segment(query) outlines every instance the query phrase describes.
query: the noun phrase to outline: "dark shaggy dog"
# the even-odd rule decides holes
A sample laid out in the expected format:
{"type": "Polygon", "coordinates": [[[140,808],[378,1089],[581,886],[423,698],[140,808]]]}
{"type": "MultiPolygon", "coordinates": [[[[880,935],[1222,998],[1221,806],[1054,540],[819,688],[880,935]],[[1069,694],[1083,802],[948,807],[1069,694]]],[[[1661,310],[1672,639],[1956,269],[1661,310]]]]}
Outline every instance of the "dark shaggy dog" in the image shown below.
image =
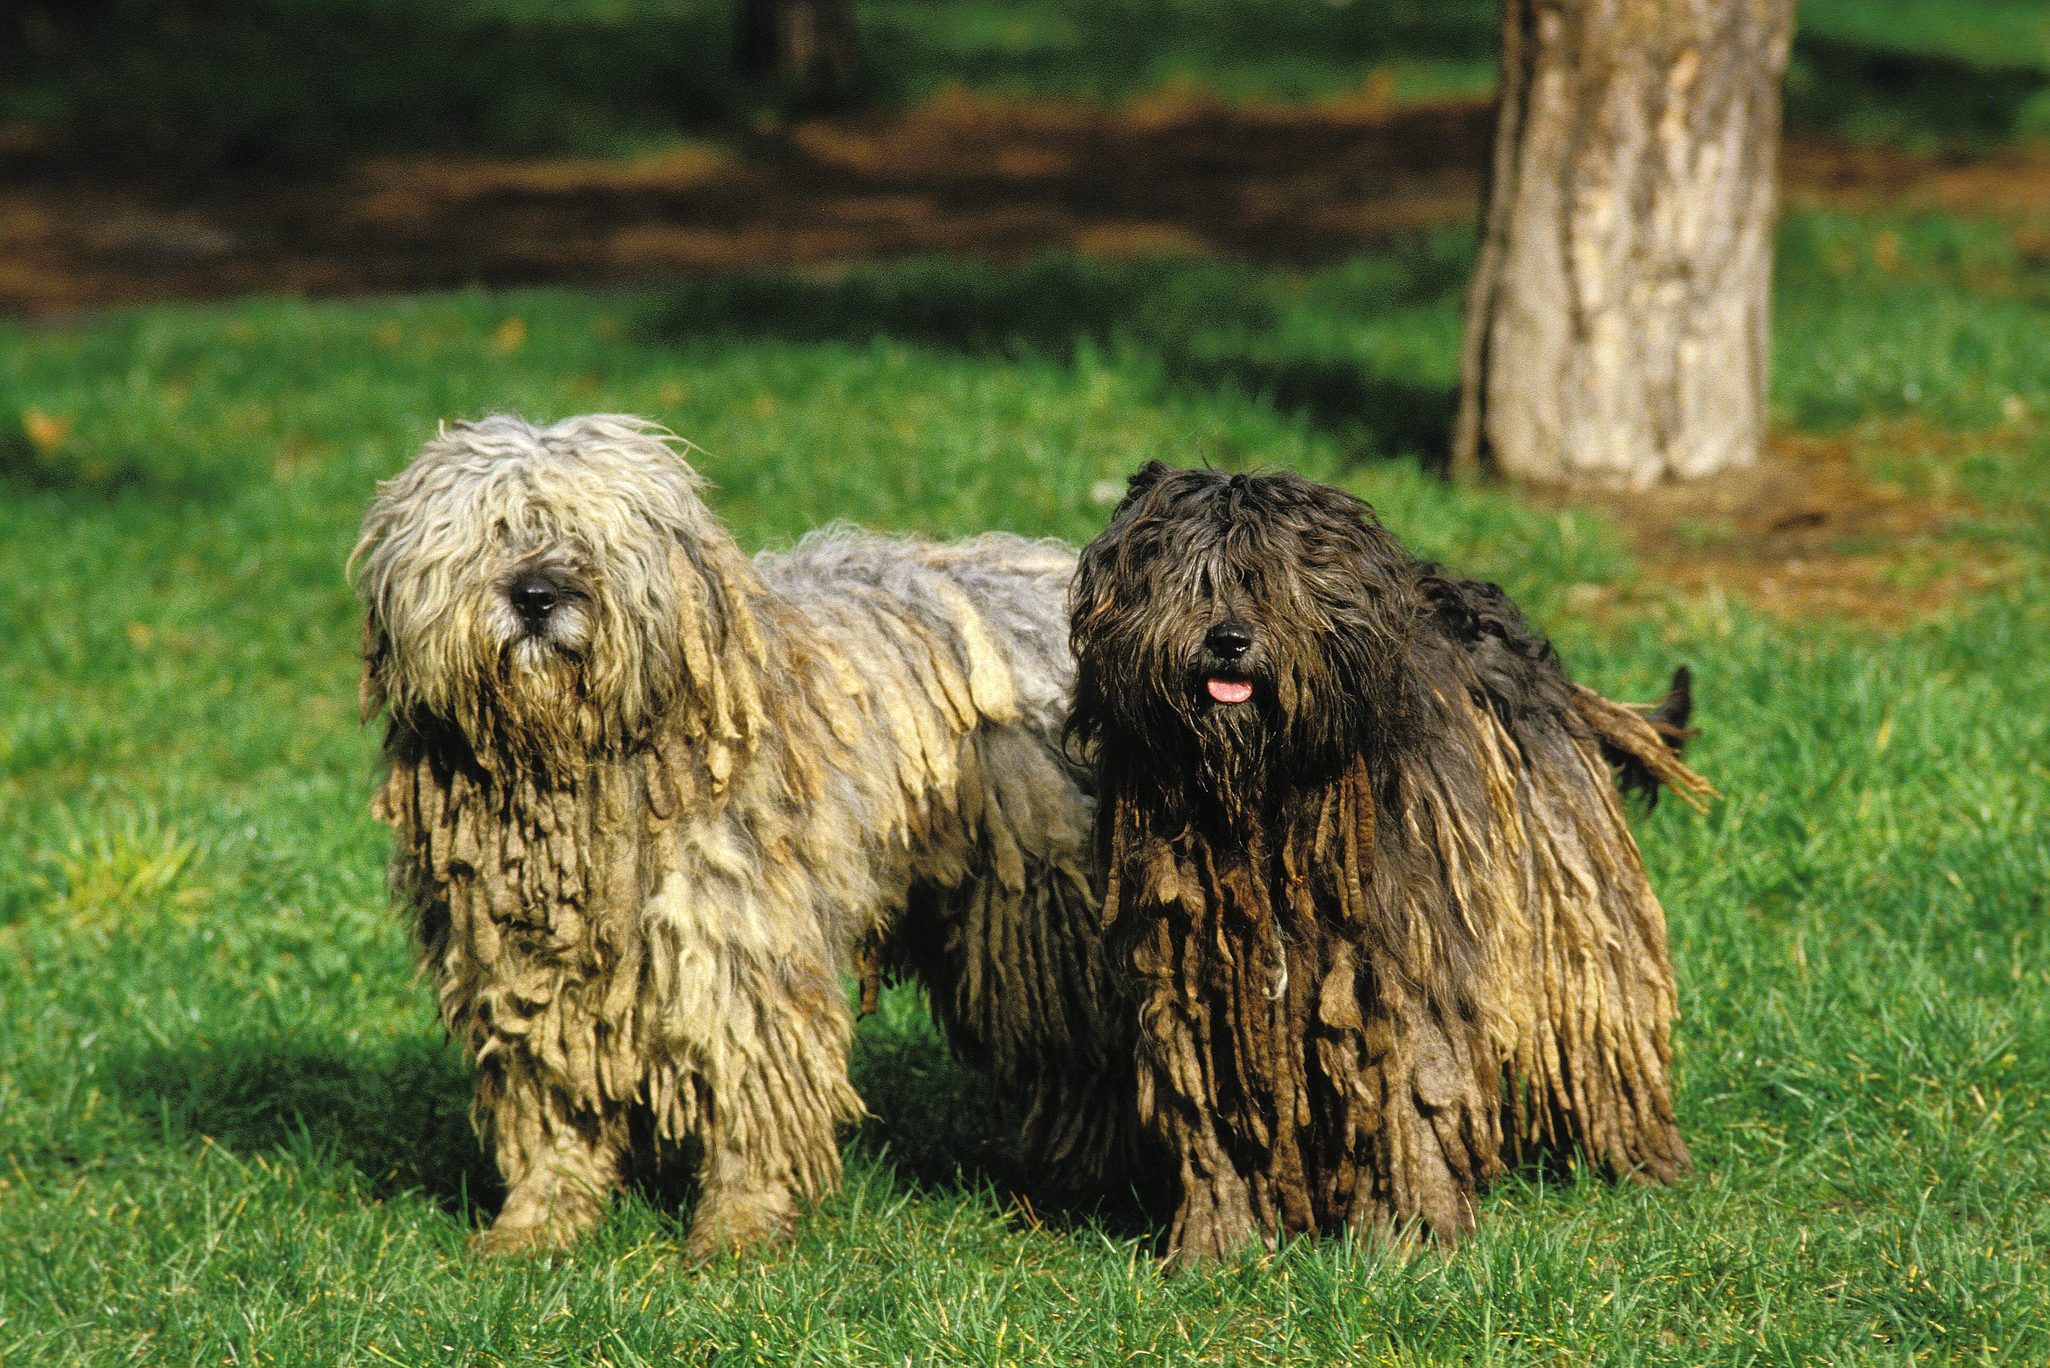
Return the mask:
{"type": "Polygon", "coordinates": [[[1662,911],[1648,885],[1611,776],[1693,798],[1709,789],[1673,755],[1688,706],[1684,671],[1662,708],[1646,717],[1571,683],[1552,649],[1494,586],[1452,577],[1406,553],[1358,499],[1298,477],[1177,471],[1153,463],[1136,475],[1108,530],[1082,553],[1071,623],[1079,670],[1070,730],[1095,751],[1110,952],[1137,1009],[1141,1125],[1170,1152],[1178,1202],[1168,1247],[1178,1260],[1211,1256],[1282,1234],[1419,1222],[1444,1239],[1472,1228],[1472,1194],[1505,1165],[1531,1153],[1577,1151],[1606,1173],[1669,1181],[1690,1167],[1671,1109],[1669,1025],[1676,1007],[1662,911]]]}

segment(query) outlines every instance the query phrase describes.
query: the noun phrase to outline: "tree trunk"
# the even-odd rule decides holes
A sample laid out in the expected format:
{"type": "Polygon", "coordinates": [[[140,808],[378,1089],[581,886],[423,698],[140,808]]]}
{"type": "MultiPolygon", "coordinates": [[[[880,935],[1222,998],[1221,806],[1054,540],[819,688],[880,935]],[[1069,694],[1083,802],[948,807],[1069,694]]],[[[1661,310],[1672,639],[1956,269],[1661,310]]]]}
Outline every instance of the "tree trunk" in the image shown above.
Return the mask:
{"type": "Polygon", "coordinates": [[[851,0],[739,0],[736,34],[736,62],[743,74],[776,80],[789,89],[808,95],[830,94],[846,89],[855,78],[859,51],[851,0]]]}
{"type": "Polygon", "coordinates": [[[1500,104],[1475,277],[1470,292],[1453,460],[1455,471],[1491,470],[1530,483],[1636,487],[1713,475],[1755,461],[1764,424],[1781,87],[1792,27],[1792,0],[1504,0],[1500,104]]]}

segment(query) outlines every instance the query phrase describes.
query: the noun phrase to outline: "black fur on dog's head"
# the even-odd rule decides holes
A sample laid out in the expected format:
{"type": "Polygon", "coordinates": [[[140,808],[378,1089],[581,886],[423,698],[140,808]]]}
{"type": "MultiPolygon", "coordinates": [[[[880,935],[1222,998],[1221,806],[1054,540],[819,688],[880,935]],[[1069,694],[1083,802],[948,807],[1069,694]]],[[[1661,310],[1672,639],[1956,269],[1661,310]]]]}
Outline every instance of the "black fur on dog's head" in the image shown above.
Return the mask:
{"type": "Polygon", "coordinates": [[[1276,788],[1324,783],[1354,755],[1389,756],[1413,740],[1420,680],[1412,656],[1431,609],[1420,585],[1422,568],[1353,495],[1291,474],[1232,475],[1170,468],[1155,462],[1135,474],[1106,531],[1083,549],[1072,604],[1071,637],[1079,668],[1070,731],[1114,764],[1113,749],[1198,782],[1211,796],[1234,804],[1257,803],[1276,788]]]}

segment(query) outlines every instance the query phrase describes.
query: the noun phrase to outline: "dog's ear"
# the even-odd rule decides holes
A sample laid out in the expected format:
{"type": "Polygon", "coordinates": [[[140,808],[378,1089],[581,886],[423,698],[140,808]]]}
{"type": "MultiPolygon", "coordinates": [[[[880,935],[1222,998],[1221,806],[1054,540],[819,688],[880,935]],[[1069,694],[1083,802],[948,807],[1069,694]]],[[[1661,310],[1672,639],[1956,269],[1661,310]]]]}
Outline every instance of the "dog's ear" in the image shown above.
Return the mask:
{"type": "Polygon", "coordinates": [[[1174,473],[1173,468],[1154,458],[1148,461],[1128,478],[1125,499],[1126,503],[1142,495],[1165,476],[1174,473]]]}
{"type": "Polygon", "coordinates": [[[1175,468],[1156,459],[1148,461],[1128,477],[1126,489],[1111,515],[1111,522],[1115,523],[1144,498],[1147,493],[1164,478],[1178,473],[1175,468]]]}

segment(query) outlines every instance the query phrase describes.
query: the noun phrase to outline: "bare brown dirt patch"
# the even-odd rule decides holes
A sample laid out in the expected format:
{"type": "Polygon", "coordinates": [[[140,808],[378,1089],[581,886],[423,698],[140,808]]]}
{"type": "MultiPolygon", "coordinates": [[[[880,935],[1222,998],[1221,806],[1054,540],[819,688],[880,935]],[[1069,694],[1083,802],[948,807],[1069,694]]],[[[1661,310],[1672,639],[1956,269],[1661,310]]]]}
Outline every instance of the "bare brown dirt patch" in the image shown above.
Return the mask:
{"type": "MultiPolygon", "coordinates": [[[[387,156],[337,171],[286,178],[253,174],[114,176],[23,133],[0,134],[0,312],[37,317],[150,300],[277,292],[329,295],[484,284],[615,283],[746,267],[778,268],[935,251],[1004,259],[1057,248],[1111,256],[1180,251],[1307,265],[1335,259],[1394,233],[1473,220],[1493,114],[1484,100],[1398,106],[1372,81],[1348,97],[1305,104],[1225,104],[1192,91],[1170,91],[1111,108],[1079,102],[996,100],[957,89],[905,110],[806,120],[752,139],[679,148],[633,161],[387,156]]],[[[2050,149],[2016,150],[1984,162],[1949,161],[1794,137],[1784,158],[1791,201],[2002,213],[2050,243],[2050,149]]]]}
{"type": "Polygon", "coordinates": [[[1832,207],[1865,212],[1945,213],[2002,217],[2041,229],[2050,223],[2050,146],[2040,142],[2017,146],[1979,157],[1919,155],[1883,147],[1854,146],[1818,137],[1790,137],[1783,151],[1783,176],[1788,202],[1797,207],[1832,207]]]}
{"type": "Polygon", "coordinates": [[[2021,424],[1975,432],[1949,432],[1915,419],[1895,419],[1827,435],[1778,433],[1756,466],[1704,483],[1554,501],[1594,509],[1617,519],[1646,578],[1636,585],[1592,591],[1584,606],[1593,610],[1636,608],[1667,594],[1696,599],[1735,598],[1790,622],[1832,620],[1896,628],[1936,616],[1964,597],[2007,582],[2017,567],[1999,547],[1972,534],[1989,513],[1959,489],[1955,468],[1963,457],[1982,452],[2020,453],[2030,446],[2032,431],[2021,424]]]}
{"type": "Polygon", "coordinates": [[[810,120],[741,144],[685,147],[637,161],[381,158],[335,173],[281,181],[257,176],[106,180],[30,143],[0,148],[0,311],[36,316],[152,299],[280,291],[321,295],[481,284],[620,282],[744,267],[774,268],[941,251],[998,258],[1062,248],[1113,256],[1181,250],[1306,263],[1333,259],[1379,236],[1472,216],[1489,110],[1472,102],[1395,108],[1371,87],[1351,99],[1297,106],[1245,106],[1182,95],[1110,109],[1080,103],[999,101],[951,91],[906,111],[810,120]]]}

